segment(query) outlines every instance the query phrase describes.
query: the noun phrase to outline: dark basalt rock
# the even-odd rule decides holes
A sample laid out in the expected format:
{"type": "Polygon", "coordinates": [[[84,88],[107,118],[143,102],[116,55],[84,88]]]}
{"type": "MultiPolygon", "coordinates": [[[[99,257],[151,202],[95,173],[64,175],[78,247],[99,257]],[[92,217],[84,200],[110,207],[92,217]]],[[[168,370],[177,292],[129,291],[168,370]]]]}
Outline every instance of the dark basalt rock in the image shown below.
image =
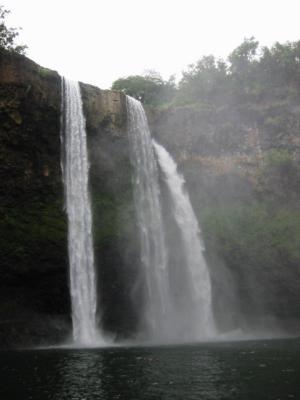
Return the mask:
{"type": "Polygon", "coordinates": [[[126,104],[125,97],[122,93],[113,91],[103,91],[89,85],[82,85],[81,89],[88,136],[88,143],[90,163],[90,187],[93,211],[94,241],[95,255],[98,279],[99,297],[99,309],[101,313],[101,324],[104,329],[118,338],[129,337],[135,330],[138,323],[138,318],[134,304],[138,295],[139,289],[137,283],[138,279],[139,251],[133,199],[132,176],[129,145],[126,126],[126,104]],[[135,299],[130,295],[136,291],[135,299]]]}
{"type": "Polygon", "coordinates": [[[49,316],[61,320],[64,324],[69,323],[69,315],[70,305],[68,293],[67,260],[67,233],[66,218],[63,209],[63,190],[60,163],[60,78],[57,73],[44,69],[22,56],[12,53],[0,52],[0,151],[1,162],[0,173],[1,188],[0,201],[0,254],[1,263],[0,294],[0,347],[14,344],[27,345],[30,336],[30,343],[44,341],[45,330],[48,338],[60,336],[55,326],[49,325],[48,329],[39,330],[49,316]]]}
{"type": "MultiPolygon", "coordinates": [[[[61,78],[56,72],[43,68],[21,55],[0,51],[0,179],[1,183],[0,200],[0,251],[1,267],[0,290],[0,347],[33,345],[56,343],[66,339],[71,332],[67,244],[67,226],[60,159],[61,78]]],[[[103,327],[119,336],[129,335],[134,329],[136,320],[129,294],[134,280],[136,260],[135,229],[132,200],[131,175],[126,129],[126,115],[125,96],[117,92],[103,91],[92,86],[81,84],[82,94],[87,127],[90,162],[90,184],[94,217],[96,264],[99,280],[99,301],[103,310],[101,318],[103,327]]]]}

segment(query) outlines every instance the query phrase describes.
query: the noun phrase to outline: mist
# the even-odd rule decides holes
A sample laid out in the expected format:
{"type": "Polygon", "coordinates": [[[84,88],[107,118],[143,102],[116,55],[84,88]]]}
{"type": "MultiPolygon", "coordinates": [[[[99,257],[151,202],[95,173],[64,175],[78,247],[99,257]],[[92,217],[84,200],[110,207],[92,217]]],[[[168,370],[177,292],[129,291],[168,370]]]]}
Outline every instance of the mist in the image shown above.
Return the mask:
{"type": "Polygon", "coordinates": [[[149,100],[148,113],[153,134],[175,157],[186,180],[186,186],[201,226],[207,261],[210,267],[214,299],[215,314],[221,331],[239,329],[242,334],[266,335],[299,334],[299,301],[297,291],[300,281],[299,254],[299,185],[300,181],[299,158],[299,101],[298,80],[300,67],[299,60],[300,42],[277,44],[269,48],[261,48],[255,38],[249,38],[229,54],[225,61],[211,56],[204,57],[187,69],[168,103],[159,103],[159,95],[149,100]]]}

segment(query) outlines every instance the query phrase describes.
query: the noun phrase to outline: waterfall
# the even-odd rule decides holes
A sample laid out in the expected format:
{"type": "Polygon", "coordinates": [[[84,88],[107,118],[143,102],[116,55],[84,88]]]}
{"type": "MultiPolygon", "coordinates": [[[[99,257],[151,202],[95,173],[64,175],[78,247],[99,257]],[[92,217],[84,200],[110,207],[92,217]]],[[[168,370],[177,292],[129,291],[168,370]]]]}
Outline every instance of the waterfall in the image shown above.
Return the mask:
{"type": "Polygon", "coordinates": [[[63,128],[62,143],[64,147],[63,168],[66,207],[68,219],[68,244],[70,275],[70,286],[72,313],[73,333],[74,343],[82,345],[92,345],[99,342],[99,334],[96,327],[96,306],[97,302],[92,230],[92,219],[88,185],[88,172],[89,168],[85,126],[80,89],[78,82],[73,82],[63,78],[62,89],[63,128]]]}
{"type": "Polygon", "coordinates": [[[204,247],[200,237],[200,230],[197,219],[194,213],[188,194],[185,190],[185,179],[177,172],[177,165],[165,148],[153,140],[152,142],[157,156],[160,167],[164,174],[171,198],[174,218],[178,226],[183,244],[185,264],[181,276],[187,283],[187,290],[181,294],[184,300],[188,314],[188,324],[192,338],[208,338],[215,335],[215,330],[212,312],[211,295],[211,286],[210,277],[207,265],[203,255],[204,247]]]}
{"type": "Polygon", "coordinates": [[[205,340],[211,338],[215,333],[212,311],[211,298],[211,286],[209,272],[203,254],[204,249],[199,236],[200,230],[187,193],[184,190],[184,179],[178,172],[174,161],[164,148],[157,143],[152,141],[145,112],[140,102],[127,96],[128,122],[132,162],[134,169],[134,192],[136,211],[140,234],[141,246],[141,262],[144,273],[147,291],[146,305],[143,311],[148,337],[151,341],[176,341],[205,340]],[[162,209],[157,158],[169,191],[172,204],[172,215],[180,233],[180,244],[184,252],[183,263],[179,272],[174,268],[168,256],[172,250],[168,244],[168,234],[167,227],[164,221],[162,209]]]}
{"type": "Polygon", "coordinates": [[[140,102],[132,98],[127,96],[127,101],[129,132],[129,136],[131,151],[131,157],[134,168],[134,197],[140,234],[141,248],[141,261],[145,275],[147,295],[146,302],[146,306],[144,322],[150,336],[155,338],[159,336],[164,328],[166,315],[168,315],[169,302],[169,284],[167,266],[168,257],[163,226],[157,165],[154,155],[151,138],[146,116],[142,106],[140,102]]]}

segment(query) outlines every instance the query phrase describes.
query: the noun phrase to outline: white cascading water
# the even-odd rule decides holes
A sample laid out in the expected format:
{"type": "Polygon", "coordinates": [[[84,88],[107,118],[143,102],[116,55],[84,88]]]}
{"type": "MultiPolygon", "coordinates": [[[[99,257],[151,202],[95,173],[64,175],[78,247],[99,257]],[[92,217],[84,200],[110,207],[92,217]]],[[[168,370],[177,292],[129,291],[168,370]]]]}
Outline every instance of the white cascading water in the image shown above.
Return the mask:
{"type": "Polygon", "coordinates": [[[156,338],[160,336],[164,328],[166,318],[169,311],[169,283],[167,267],[168,261],[168,256],[165,241],[160,200],[160,194],[157,165],[154,155],[149,128],[144,110],[140,102],[128,96],[126,96],[127,102],[130,147],[131,149],[131,157],[134,168],[134,196],[141,241],[141,260],[143,267],[145,276],[147,293],[147,302],[144,317],[145,328],[151,338],[156,338]]]}
{"type": "Polygon", "coordinates": [[[163,171],[172,202],[174,218],[179,228],[184,250],[185,263],[183,272],[188,286],[188,291],[183,294],[185,301],[189,308],[188,324],[189,326],[191,337],[198,338],[212,338],[215,334],[215,328],[212,310],[211,293],[211,284],[210,277],[207,265],[203,255],[204,250],[204,246],[200,237],[200,230],[198,222],[193,210],[188,194],[185,190],[185,181],[182,175],[178,173],[176,163],[166,149],[154,140],[152,141],[161,170],[163,171]]]}
{"type": "Polygon", "coordinates": [[[145,112],[140,102],[127,96],[128,120],[132,162],[134,167],[134,191],[136,210],[141,240],[141,257],[148,293],[144,315],[147,323],[146,327],[149,339],[153,341],[176,341],[181,342],[193,340],[206,340],[215,336],[215,331],[212,312],[210,278],[207,266],[203,256],[203,247],[199,235],[199,227],[188,196],[184,189],[184,179],[178,174],[175,162],[162,146],[152,141],[145,112]],[[168,251],[166,237],[166,228],[163,221],[161,204],[157,162],[154,153],[154,149],[165,177],[173,207],[172,213],[180,231],[181,243],[184,253],[184,262],[179,273],[173,269],[168,259],[168,251]]]}
{"type": "Polygon", "coordinates": [[[95,345],[101,340],[96,324],[96,307],[97,301],[92,232],[92,219],[88,185],[88,173],[89,167],[86,138],[85,119],[83,114],[80,88],[78,83],[63,78],[62,89],[62,96],[64,127],[63,137],[64,151],[63,167],[65,191],[65,197],[68,220],[68,244],[70,275],[70,284],[73,330],[73,338],[75,343],[81,345],[95,345]]]}

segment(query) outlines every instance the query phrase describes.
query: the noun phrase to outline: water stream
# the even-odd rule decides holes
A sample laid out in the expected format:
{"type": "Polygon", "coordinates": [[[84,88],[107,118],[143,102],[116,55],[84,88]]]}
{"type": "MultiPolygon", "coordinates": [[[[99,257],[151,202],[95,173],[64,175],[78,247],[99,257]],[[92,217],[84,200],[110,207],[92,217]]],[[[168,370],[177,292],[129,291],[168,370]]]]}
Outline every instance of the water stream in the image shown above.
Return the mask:
{"type": "Polygon", "coordinates": [[[164,328],[166,319],[169,314],[170,303],[169,284],[167,265],[168,263],[168,256],[165,238],[160,200],[160,193],[157,164],[154,155],[149,128],[144,110],[140,102],[130,97],[127,97],[127,102],[129,129],[129,136],[132,162],[134,166],[134,197],[139,228],[140,232],[141,262],[143,267],[146,283],[146,309],[144,315],[144,327],[150,337],[155,338],[160,337],[164,328]]]}
{"type": "Polygon", "coordinates": [[[172,213],[179,229],[184,251],[184,262],[179,277],[180,281],[184,280],[186,284],[184,291],[178,293],[178,283],[177,286],[177,293],[182,299],[180,303],[180,307],[177,306],[177,312],[182,314],[181,318],[184,322],[184,327],[188,330],[190,338],[201,339],[212,338],[215,334],[215,329],[212,310],[211,291],[211,284],[209,272],[203,253],[205,249],[200,236],[201,232],[187,192],[185,189],[185,181],[182,175],[178,172],[176,163],[166,149],[154,140],[152,140],[153,145],[170,194],[172,213]]]}
{"type": "Polygon", "coordinates": [[[85,119],[83,113],[79,83],[63,79],[63,97],[64,125],[63,139],[64,149],[64,165],[63,169],[64,175],[65,197],[68,220],[68,244],[70,275],[70,285],[74,342],[79,345],[93,345],[102,341],[96,326],[96,309],[97,299],[94,260],[92,229],[92,219],[88,185],[88,172],[89,168],[86,138],[85,119]]]}
{"type": "Polygon", "coordinates": [[[128,121],[132,163],[134,167],[134,191],[136,211],[140,233],[141,249],[141,262],[144,273],[147,291],[146,305],[143,313],[146,330],[149,340],[167,342],[172,341],[181,342],[195,340],[204,340],[211,339],[215,334],[212,309],[210,275],[203,254],[204,248],[201,242],[199,226],[188,196],[184,189],[184,179],[177,171],[175,162],[163,147],[152,140],[145,112],[140,102],[127,96],[128,121]],[[170,194],[172,215],[178,227],[180,239],[178,245],[182,247],[184,253],[183,262],[179,272],[175,270],[168,256],[173,250],[168,244],[168,231],[163,217],[161,199],[158,163],[164,175],[166,184],[170,194]]]}

